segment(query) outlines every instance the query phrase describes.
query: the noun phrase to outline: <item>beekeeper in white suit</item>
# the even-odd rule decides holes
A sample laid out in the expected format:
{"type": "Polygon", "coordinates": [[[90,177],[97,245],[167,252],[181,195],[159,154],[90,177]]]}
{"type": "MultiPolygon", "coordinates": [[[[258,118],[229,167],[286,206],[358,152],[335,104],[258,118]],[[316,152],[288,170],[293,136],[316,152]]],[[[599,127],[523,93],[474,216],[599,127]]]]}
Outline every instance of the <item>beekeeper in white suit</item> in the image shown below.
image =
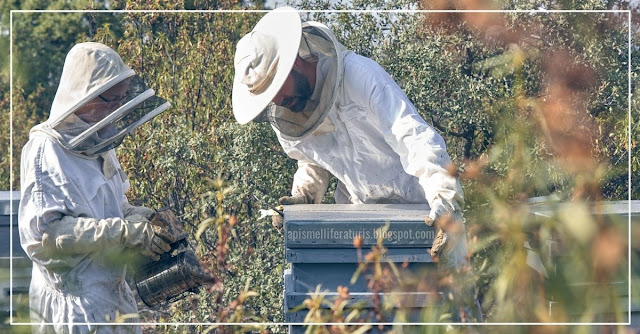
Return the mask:
{"type": "Polygon", "coordinates": [[[57,92],[47,120],[31,129],[29,140],[23,149],[21,160],[21,200],[19,210],[19,228],[22,247],[34,263],[29,296],[32,322],[41,324],[33,327],[37,333],[122,333],[141,332],[139,325],[117,326],[97,326],[96,323],[114,323],[118,315],[135,315],[122,318],[129,322],[138,322],[136,302],[129,287],[125,281],[126,267],[122,260],[126,255],[143,254],[155,259],[170,249],[169,244],[176,239],[165,229],[150,224],[148,220],[154,211],[144,207],[136,207],[129,204],[125,196],[129,183],[116,158],[114,149],[127,134],[169,107],[169,103],[155,95],[133,71],[125,65],[118,54],[107,46],[97,43],[82,43],[74,46],[67,55],[57,92]]]}
{"type": "Polygon", "coordinates": [[[465,262],[467,253],[466,238],[462,221],[463,193],[459,182],[446,171],[450,161],[443,138],[426,123],[393,79],[375,62],[345,49],[325,25],[315,22],[302,22],[298,13],[290,7],[283,7],[267,13],[252,30],[237,43],[235,58],[235,74],[232,98],[234,116],[239,123],[244,124],[253,121],[270,120],[281,145],[289,157],[298,160],[298,169],[294,177],[291,195],[280,199],[281,204],[320,203],[327,188],[331,174],[340,180],[334,195],[336,203],[424,203],[430,205],[430,215],[426,220],[443,228],[434,242],[432,254],[448,267],[459,267],[465,262]]]}

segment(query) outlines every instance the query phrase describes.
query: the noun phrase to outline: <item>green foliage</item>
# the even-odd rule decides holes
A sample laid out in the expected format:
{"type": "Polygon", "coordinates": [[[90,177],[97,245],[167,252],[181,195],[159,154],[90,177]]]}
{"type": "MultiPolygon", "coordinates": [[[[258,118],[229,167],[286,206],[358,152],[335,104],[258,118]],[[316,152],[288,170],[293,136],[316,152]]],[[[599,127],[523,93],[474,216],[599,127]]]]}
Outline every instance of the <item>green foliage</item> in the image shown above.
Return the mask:
{"type": "MultiPolygon", "coordinates": [[[[14,47],[13,62],[14,85],[26,98],[41,86],[45,88],[45,95],[41,96],[34,100],[38,101],[38,109],[28,111],[38,113],[38,117],[45,117],[52,102],[62,69],[61,65],[69,49],[77,42],[92,40],[98,32],[98,27],[109,26],[117,30],[117,34],[121,29],[115,14],[104,14],[96,15],[89,13],[23,13],[15,12],[13,16],[12,34],[14,47]]],[[[97,9],[104,8],[104,3],[96,3],[84,0],[47,2],[49,1],[33,1],[21,2],[19,9],[45,9],[58,10],[97,9]]]]}
{"type": "MultiPolygon", "coordinates": [[[[546,221],[532,220],[526,198],[554,194],[563,199],[626,199],[628,195],[628,166],[627,60],[628,41],[625,15],[606,13],[545,14],[431,13],[341,13],[329,15],[328,25],[343,43],[375,59],[394,77],[421,113],[445,138],[450,153],[460,168],[467,205],[466,216],[474,252],[472,257],[483,307],[491,321],[544,321],[569,319],[562,309],[551,320],[546,312],[545,290],[541,280],[533,274],[526,263],[527,251],[522,246],[526,240],[535,240],[532,250],[545,255],[548,238],[560,239],[568,248],[562,270],[547,281],[556,297],[567,305],[574,300],[582,321],[593,321],[602,307],[617,310],[610,302],[610,295],[599,295],[600,306],[584,299],[595,296],[596,291],[567,287],[567,282],[598,281],[598,267],[589,245],[596,243],[622,243],[626,234],[618,222],[593,221],[586,207],[577,206],[546,221]]],[[[614,246],[612,252],[617,255],[607,259],[610,278],[624,279],[626,268],[622,248],[614,246]]],[[[588,8],[595,9],[607,8],[603,2],[594,1],[587,3],[544,3],[546,9],[588,8]]],[[[343,9],[345,4],[311,0],[303,2],[302,7],[310,9],[343,9]]],[[[504,3],[504,9],[530,9],[534,4],[504,3]]],[[[385,3],[386,8],[402,8],[405,3],[385,3]]],[[[355,4],[349,8],[367,9],[366,4],[355,4]]],[[[631,197],[636,199],[638,188],[633,187],[631,197]]],[[[546,258],[545,267],[552,268],[551,260],[546,258]]],[[[634,159],[631,171],[639,168],[634,159]]]]}
{"type": "MultiPolygon", "coordinates": [[[[561,289],[563,282],[593,276],[599,266],[584,257],[592,243],[617,240],[616,222],[583,221],[593,229],[584,235],[562,211],[547,221],[531,220],[526,198],[557,193],[562,198],[627,199],[627,182],[627,29],[614,14],[514,14],[501,16],[453,15],[402,13],[337,13],[303,14],[327,24],[346,47],[379,62],[397,81],[425,119],[443,135],[463,181],[476,281],[488,320],[549,320],[541,316],[542,294],[537,281],[526,275],[524,240],[541,240],[552,235],[576,245],[568,254],[568,262],[574,265],[551,281],[552,289],[561,289]],[[553,113],[556,107],[576,106],[577,113],[553,113]]],[[[238,125],[232,118],[231,101],[235,44],[263,15],[258,13],[192,13],[14,14],[14,59],[13,158],[4,151],[0,161],[3,187],[9,188],[8,165],[11,157],[17,177],[20,148],[26,142],[29,128],[46,119],[67,50],[77,41],[100,41],[116,49],[125,62],[146,78],[149,86],[172,103],[172,108],[141,128],[116,150],[132,185],[127,197],[135,204],[158,208],[169,205],[185,222],[200,253],[221,284],[149,315],[149,319],[170,322],[219,321],[235,316],[237,321],[282,322],[282,274],[285,266],[282,234],[266,219],[260,220],[259,210],[274,207],[278,197],[289,193],[296,163],[284,154],[269,124],[238,125]],[[194,237],[201,225],[200,241],[194,237]]],[[[154,1],[143,3],[109,1],[109,8],[144,9],[238,9],[242,4],[234,1],[154,1]]],[[[416,4],[405,0],[339,3],[320,0],[300,1],[299,9],[389,9],[418,8],[416,4]]],[[[618,2],[545,1],[545,8],[609,8],[618,2]]],[[[3,124],[8,124],[8,75],[0,76],[0,107],[3,124]]],[[[637,152],[640,132],[632,118],[631,170],[637,174],[640,164],[637,152]]],[[[633,115],[637,115],[637,77],[640,64],[635,49],[632,66],[633,115]]],[[[71,2],[56,2],[46,8],[103,8],[105,3],[71,2]]],[[[45,8],[43,2],[2,2],[1,8],[45,8]]],[[[540,2],[500,2],[504,9],[536,9],[540,2]]],[[[208,328],[162,328],[157,330],[201,332],[208,328]]],[[[0,147],[8,147],[8,129],[2,126],[0,147]]],[[[442,321],[447,319],[425,311],[424,320],[442,321]]],[[[613,260],[615,277],[627,269],[613,260]]],[[[580,297],[577,289],[562,295],[569,299],[580,297]]],[[[534,242],[531,249],[543,252],[544,242],[534,242]]],[[[638,198],[637,177],[630,196],[638,198]]],[[[574,207],[573,214],[585,213],[585,207],[574,207]]],[[[444,328],[432,327],[428,331],[439,332],[444,328]]],[[[3,28],[9,22],[3,14],[3,28]]],[[[584,319],[591,320],[588,308],[584,319]]]]}
{"type": "Polygon", "coordinates": [[[289,192],[295,163],[284,155],[271,128],[266,124],[239,125],[232,119],[230,95],[233,72],[234,43],[257,21],[257,15],[172,13],[168,14],[130,14],[123,18],[126,30],[118,51],[127,63],[146,77],[150,86],[173,104],[171,109],[137,131],[136,135],[125,142],[118,150],[120,162],[129,173],[132,185],[128,196],[136,203],[154,207],[169,206],[191,225],[190,231],[195,234],[199,224],[202,228],[200,254],[218,265],[212,267],[223,285],[212,294],[206,293],[199,298],[175,303],[171,317],[164,320],[173,322],[226,321],[225,314],[232,314],[228,308],[245,290],[246,283],[259,296],[245,300],[243,316],[233,321],[254,321],[281,322],[281,283],[284,266],[282,236],[271,225],[269,220],[259,220],[259,209],[268,209],[277,203],[277,198],[289,192]],[[236,190],[219,197],[206,195],[214,189],[206,180],[219,177],[236,190]],[[233,216],[234,224],[229,229],[229,239],[223,242],[217,226],[224,223],[233,216]],[[218,251],[222,244],[228,247],[223,259],[218,251]]]}
{"type": "MultiPolygon", "coordinates": [[[[309,15],[309,19],[327,20],[329,26],[346,46],[376,60],[396,79],[422,115],[444,136],[453,159],[463,166],[470,160],[477,159],[495,144],[496,137],[515,131],[513,125],[503,120],[522,121],[529,119],[513,116],[519,94],[530,103],[539,104],[550,96],[548,78],[544,76],[566,57],[583,67],[585,73],[565,72],[574,85],[586,92],[581,96],[590,122],[597,124],[592,145],[599,160],[613,166],[602,179],[605,197],[612,199],[627,198],[626,165],[627,147],[625,143],[627,120],[627,41],[626,28],[619,15],[590,13],[572,14],[561,13],[532,15],[518,14],[507,15],[493,27],[474,28],[473,21],[497,19],[481,13],[460,17],[442,17],[437,13],[416,14],[392,13],[315,13],[309,15]],[[516,91],[517,80],[522,80],[521,91],[516,91]],[[518,73],[513,65],[521,61],[521,66],[518,73]]],[[[535,185],[526,191],[528,196],[546,195],[551,191],[570,192],[571,183],[565,174],[549,161],[554,153],[548,140],[540,135],[531,137],[536,143],[526,151],[532,164],[523,176],[535,185]],[[544,169],[548,179],[543,183],[533,181],[532,175],[544,169]]],[[[355,4],[349,7],[358,9],[383,8],[389,9],[408,8],[406,2],[396,1],[383,4],[355,4]]],[[[302,2],[301,7],[309,9],[345,9],[347,4],[332,4],[319,0],[302,2]]],[[[491,167],[501,178],[506,176],[506,160],[502,159],[491,167]]],[[[528,131],[541,132],[534,117],[528,131]]],[[[589,8],[598,9],[603,5],[595,1],[589,8]]],[[[505,9],[523,9],[523,4],[505,9]]]]}

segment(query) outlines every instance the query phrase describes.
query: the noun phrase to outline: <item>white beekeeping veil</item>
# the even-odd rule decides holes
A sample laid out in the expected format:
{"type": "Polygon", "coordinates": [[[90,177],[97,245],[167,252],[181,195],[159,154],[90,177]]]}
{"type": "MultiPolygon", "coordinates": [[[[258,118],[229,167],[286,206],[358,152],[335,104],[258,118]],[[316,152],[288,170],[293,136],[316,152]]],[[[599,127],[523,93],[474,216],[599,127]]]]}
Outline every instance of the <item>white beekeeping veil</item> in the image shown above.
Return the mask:
{"type": "Polygon", "coordinates": [[[116,52],[103,44],[90,42],[77,44],[69,52],[66,58],[58,89],[47,121],[35,127],[32,132],[41,131],[50,135],[66,148],[72,151],[89,155],[102,153],[119,145],[127,134],[133,132],[136,128],[170,107],[168,102],[156,96],[154,90],[147,88],[143,80],[133,70],[126,66],[116,52]]]}

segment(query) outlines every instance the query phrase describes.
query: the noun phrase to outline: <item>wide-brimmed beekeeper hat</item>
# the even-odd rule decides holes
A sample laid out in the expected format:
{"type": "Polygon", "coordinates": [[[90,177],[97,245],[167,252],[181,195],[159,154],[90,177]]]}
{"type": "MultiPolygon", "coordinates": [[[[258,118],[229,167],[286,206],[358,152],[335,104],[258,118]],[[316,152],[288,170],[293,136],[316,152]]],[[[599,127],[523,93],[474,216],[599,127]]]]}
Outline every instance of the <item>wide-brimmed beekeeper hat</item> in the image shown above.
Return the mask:
{"type": "Polygon", "coordinates": [[[287,78],[297,57],[302,33],[301,19],[296,10],[290,7],[281,7],[268,13],[259,21],[251,32],[247,34],[238,42],[234,61],[235,73],[232,95],[233,113],[237,121],[242,124],[246,124],[257,117],[275,97],[287,78]]]}
{"type": "Polygon", "coordinates": [[[297,12],[292,7],[284,7],[270,12],[262,18],[253,30],[242,38],[237,45],[235,60],[235,74],[232,101],[235,119],[240,123],[244,124],[255,119],[270,121],[272,126],[282,138],[289,140],[299,140],[314,132],[323,121],[335,103],[340,86],[343,71],[342,58],[346,50],[337,40],[333,33],[322,23],[310,21],[303,22],[297,12]],[[315,62],[316,80],[312,94],[302,110],[294,111],[282,106],[275,105],[272,101],[283,85],[290,73],[298,56],[306,62],[315,62]]]}

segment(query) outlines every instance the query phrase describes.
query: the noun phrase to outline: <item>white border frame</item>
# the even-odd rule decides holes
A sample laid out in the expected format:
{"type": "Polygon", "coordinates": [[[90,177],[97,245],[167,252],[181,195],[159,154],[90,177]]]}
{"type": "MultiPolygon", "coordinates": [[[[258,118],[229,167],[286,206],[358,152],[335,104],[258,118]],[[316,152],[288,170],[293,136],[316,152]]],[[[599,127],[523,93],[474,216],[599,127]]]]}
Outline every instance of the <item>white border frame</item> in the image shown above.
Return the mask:
{"type": "MultiPolygon", "coordinates": [[[[577,326],[602,325],[604,326],[631,325],[631,186],[631,49],[632,43],[631,36],[632,19],[631,10],[306,10],[302,9],[298,12],[311,13],[446,13],[528,13],[532,14],[541,13],[627,13],[628,19],[628,131],[628,212],[628,322],[598,322],[594,323],[578,322],[543,323],[535,322],[511,323],[461,323],[457,322],[399,323],[390,322],[376,323],[264,323],[257,322],[241,323],[148,323],[144,322],[134,323],[74,323],[75,325],[120,326],[142,325],[157,326],[203,325],[210,326],[234,326],[249,327],[253,326],[324,325],[380,325],[391,326],[395,325],[408,326],[430,325],[447,326],[502,326],[509,325],[532,326],[566,325],[577,326]]],[[[13,28],[13,13],[152,13],[267,13],[271,10],[10,10],[10,25],[9,29],[10,47],[10,138],[10,191],[12,191],[13,169],[13,117],[13,40],[12,36],[13,28]]],[[[13,310],[13,264],[13,215],[11,215],[10,226],[10,310],[13,310]]],[[[13,321],[13,312],[10,312],[10,325],[55,325],[52,323],[18,323],[13,321]]],[[[10,210],[13,214],[13,193],[10,193],[10,210]]]]}

